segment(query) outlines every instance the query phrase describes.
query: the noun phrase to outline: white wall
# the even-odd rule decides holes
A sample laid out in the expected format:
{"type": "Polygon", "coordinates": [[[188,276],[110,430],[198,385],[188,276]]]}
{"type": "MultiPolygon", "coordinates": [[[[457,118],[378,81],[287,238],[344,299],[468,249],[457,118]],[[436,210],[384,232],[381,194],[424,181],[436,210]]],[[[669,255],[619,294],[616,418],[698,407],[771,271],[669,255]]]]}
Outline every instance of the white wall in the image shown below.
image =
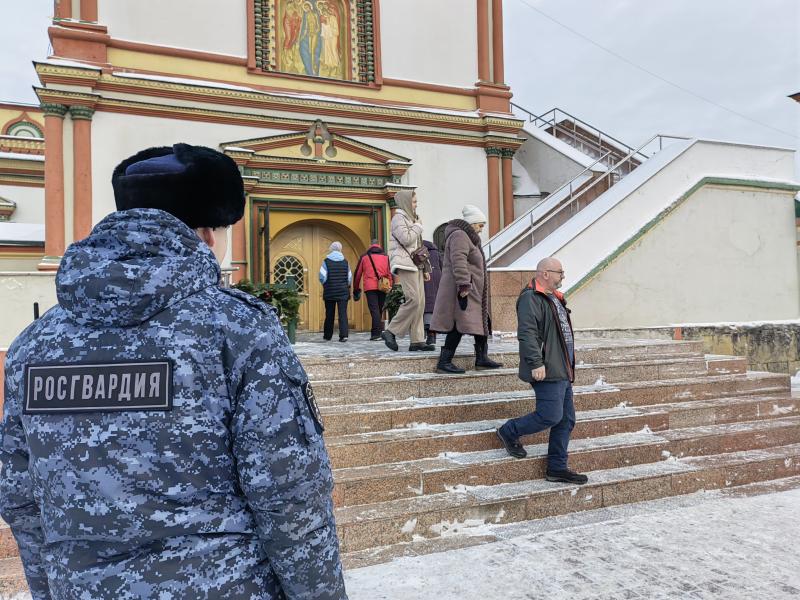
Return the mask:
{"type": "Polygon", "coordinates": [[[463,87],[472,87],[478,79],[477,56],[477,12],[475,0],[381,0],[380,8],[383,77],[403,79],[463,87]]]}
{"type": "Polygon", "coordinates": [[[0,196],[16,203],[17,207],[10,219],[11,222],[23,223],[34,223],[39,224],[44,223],[44,188],[27,187],[19,186],[0,185],[0,196]]]}
{"type": "Polygon", "coordinates": [[[709,185],[700,189],[581,289],[569,297],[576,327],[632,327],[692,323],[792,319],[800,315],[793,193],[735,187],[709,185]]]}
{"type": "Polygon", "coordinates": [[[99,22],[107,26],[110,35],[115,38],[152,44],[169,46],[242,57],[247,56],[247,0],[98,0],[99,22]]]}
{"type": "Polygon", "coordinates": [[[40,273],[34,272],[18,273],[0,272],[0,305],[3,311],[3,317],[0,321],[0,348],[7,348],[18,334],[33,321],[33,302],[39,302],[40,314],[57,304],[54,281],[55,273],[40,273]]]}
{"type": "Polygon", "coordinates": [[[524,170],[527,174],[538,186],[541,192],[552,193],[559,187],[572,179],[584,170],[585,166],[568,157],[535,138],[529,138],[515,153],[515,161],[518,167],[524,170]]]}
{"type": "MultiPolygon", "coordinates": [[[[488,217],[488,188],[486,158],[483,148],[474,148],[436,144],[368,138],[355,138],[363,142],[382,148],[409,158],[413,164],[402,181],[404,185],[416,186],[419,204],[418,211],[424,227],[424,238],[432,240],[433,231],[439,225],[455,218],[461,218],[461,209],[466,203],[478,206],[488,217]]],[[[486,240],[487,227],[483,236],[486,240]]]]}

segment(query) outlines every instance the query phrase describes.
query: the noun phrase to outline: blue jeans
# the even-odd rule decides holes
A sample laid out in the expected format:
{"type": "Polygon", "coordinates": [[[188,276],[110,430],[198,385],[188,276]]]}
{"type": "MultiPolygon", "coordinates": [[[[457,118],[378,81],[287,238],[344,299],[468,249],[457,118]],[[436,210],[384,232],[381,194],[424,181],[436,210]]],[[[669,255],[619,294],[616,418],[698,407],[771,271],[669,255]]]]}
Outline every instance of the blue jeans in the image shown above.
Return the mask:
{"type": "Polygon", "coordinates": [[[547,462],[548,469],[554,471],[567,470],[567,451],[570,435],[576,423],[572,386],[568,380],[548,382],[535,382],[531,384],[534,390],[536,401],[535,412],[506,422],[501,428],[501,433],[508,439],[515,440],[522,436],[536,433],[550,428],[547,462]]]}

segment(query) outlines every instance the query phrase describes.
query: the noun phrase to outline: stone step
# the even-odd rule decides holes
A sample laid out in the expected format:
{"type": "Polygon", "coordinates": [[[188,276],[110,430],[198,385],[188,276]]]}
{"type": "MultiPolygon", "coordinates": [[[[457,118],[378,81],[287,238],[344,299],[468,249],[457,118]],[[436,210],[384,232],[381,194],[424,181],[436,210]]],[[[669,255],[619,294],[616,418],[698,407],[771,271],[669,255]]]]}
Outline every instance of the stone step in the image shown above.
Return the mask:
{"type": "MultiPolygon", "coordinates": [[[[439,352],[435,352],[408,352],[388,353],[379,351],[368,355],[343,352],[335,355],[321,356],[300,356],[310,380],[333,380],[366,378],[395,375],[399,373],[429,373],[434,371],[439,352]]],[[[588,365],[660,359],[702,357],[702,342],[673,342],[625,347],[616,346],[608,347],[582,346],[579,340],[576,352],[576,363],[588,365]]],[[[490,347],[491,357],[509,367],[516,367],[518,363],[518,349],[515,345],[503,344],[498,347],[490,347]]],[[[471,346],[466,345],[458,350],[455,363],[466,369],[473,369],[474,357],[471,346]]]]}
{"type": "Polygon", "coordinates": [[[0,518],[0,559],[16,556],[18,553],[17,545],[10,528],[9,525],[0,518]]]}
{"type": "Polygon", "coordinates": [[[764,449],[730,452],[700,458],[663,460],[659,462],[589,472],[590,484],[579,486],[551,483],[539,478],[496,485],[462,487],[449,492],[377,503],[365,506],[350,506],[337,509],[337,524],[343,552],[347,553],[421,539],[438,537],[488,524],[510,523],[695,492],[701,489],[714,489],[800,474],[800,443],[764,449]]]}
{"type": "MultiPolygon", "coordinates": [[[[430,457],[391,464],[382,464],[336,469],[334,475],[336,484],[335,501],[338,507],[433,494],[464,485],[492,485],[544,476],[547,451],[546,435],[529,437],[535,444],[525,444],[529,456],[524,459],[511,459],[495,440],[494,446],[487,443],[489,449],[466,452],[443,452],[430,457]]],[[[573,438],[570,444],[570,466],[576,470],[585,471],[658,461],[667,456],[692,456],[800,442],[800,418],[792,417],[760,422],[724,424],[687,429],[683,431],[653,431],[646,427],[639,431],[592,438],[573,438]]]]}
{"type": "MultiPolygon", "coordinates": [[[[534,406],[534,392],[529,388],[519,391],[422,398],[410,397],[403,400],[348,404],[346,400],[319,400],[326,427],[326,437],[338,435],[407,427],[413,423],[441,423],[502,418],[523,414],[534,406]]],[[[751,373],[739,375],[727,375],[652,382],[637,382],[596,386],[577,386],[573,388],[577,410],[597,410],[623,406],[641,406],[657,404],[707,400],[730,395],[763,394],[789,392],[789,376],[781,374],[751,373]]]]}
{"type": "MultiPolygon", "coordinates": [[[[586,511],[569,515],[502,525],[491,525],[465,529],[459,533],[436,538],[422,538],[412,541],[342,554],[343,565],[346,571],[390,562],[398,558],[429,555],[507,540],[513,537],[527,535],[535,532],[563,530],[601,522],[606,523],[635,514],[659,512],[665,508],[679,508],[696,506],[699,498],[691,493],[653,500],[586,511]],[[631,506],[630,511],[623,507],[631,506]]],[[[751,497],[800,489],[800,475],[743,484],[710,491],[709,499],[716,490],[720,497],[751,497]]],[[[705,494],[704,490],[695,494],[705,494]]]]}
{"type": "MultiPolygon", "coordinates": [[[[516,392],[423,398],[414,398],[376,403],[328,405],[323,402],[321,407],[326,429],[326,437],[409,427],[417,423],[437,424],[494,419],[507,419],[530,412],[535,405],[533,391],[528,389],[516,392]]],[[[574,386],[575,403],[578,408],[597,409],[611,408],[619,405],[632,406],[702,397],[687,384],[676,386],[675,379],[662,382],[661,395],[655,400],[651,392],[642,396],[647,401],[641,401],[639,397],[631,397],[636,389],[635,384],[615,386],[574,386]]],[[[786,386],[780,385],[785,377],[768,375],[764,386],[740,377],[749,384],[742,390],[745,394],[761,388],[760,393],[779,392],[786,386]]],[[[704,378],[697,381],[722,387],[726,380],[704,378]]],[[[731,391],[720,391],[720,396],[731,391]]],[[[652,392],[652,386],[644,391],[652,392]]]]}
{"type": "MultiPolygon", "coordinates": [[[[340,400],[357,403],[367,401],[371,402],[406,398],[410,396],[423,397],[485,393],[530,389],[529,385],[518,378],[517,368],[504,368],[490,371],[469,371],[463,375],[441,375],[433,373],[419,374],[415,373],[363,379],[333,380],[314,381],[314,392],[321,401],[340,400]]],[[[589,385],[594,383],[665,380],[707,375],[707,364],[703,356],[670,360],[661,360],[583,365],[576,366],[576,385],[589,385]]]]}
{"type": "Polygon", "coordinates": [[[27,592],[28,588],[22,565],[18,557],[0,558],[0,598],[5,599],[9,599],[13,598],[17,595],[27,592]]]}
{"type": "MultiPolygon", "coordinates": [[[[768,396],[743,396],[716,399],[711,401],[656,405],[638,408],[620,407],[600,410],[578,411],[576,415],[577,423],[571,439],[592,438],[643,430],[662,431],[679,427],[689,427],[794,416],[800,412],[800,399],[784,394],[768,396]]],[[[326,437],[326,444],[333,468],[343,468],[399,462],[436,456],[443,452],[470,452],[500,447],[494,430],[508,419],[503,417],[498,419],[453,422],[436,424],[412,423],[405,427],[372,432],[326,437]]],[[[542,432],[521,438],[524,444],[544,443],[549,434],[542,432]]],[[[535,409],[535,402],[530,401],[523,411],[509,416],[520,416],[535,409]]]]}

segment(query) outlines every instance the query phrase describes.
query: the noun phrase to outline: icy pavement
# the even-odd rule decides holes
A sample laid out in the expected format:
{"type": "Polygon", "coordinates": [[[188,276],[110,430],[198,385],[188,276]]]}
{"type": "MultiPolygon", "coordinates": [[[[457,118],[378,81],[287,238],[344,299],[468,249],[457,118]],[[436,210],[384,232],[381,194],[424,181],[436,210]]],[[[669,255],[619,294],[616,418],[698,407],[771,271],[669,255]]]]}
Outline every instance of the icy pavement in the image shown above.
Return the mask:
{"type": "Polygon", "coordinates": [[[392,562],[346,571],[349,600],[428,600],[561,599],[568,600],[677,599],[774,600],[800,598],[800,507],[800,477],[783,482],[643,503],[506,526],[480,527],[473,532],[477,536],[492,536],[500,541],[434,554],[397,558],[392,562]]]}

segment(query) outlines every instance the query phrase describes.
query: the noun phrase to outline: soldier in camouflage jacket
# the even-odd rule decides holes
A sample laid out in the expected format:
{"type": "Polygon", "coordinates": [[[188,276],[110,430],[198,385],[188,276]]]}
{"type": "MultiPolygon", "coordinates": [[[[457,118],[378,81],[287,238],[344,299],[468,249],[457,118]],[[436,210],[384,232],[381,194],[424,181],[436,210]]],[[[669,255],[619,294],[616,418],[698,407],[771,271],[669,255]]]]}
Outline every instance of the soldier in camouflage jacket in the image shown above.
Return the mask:
{"type": "MultiPolygon", "coordinates": [[[[331,470],[307,377],[271,308],[247,294],[219,287],[220,269],[213,252],[191,227],[201,226],[167,203],[165,207],[180,217],[152,208],[122,210],[102,220],[87,239],[69,246],[56,278],[59,304],[26,329],[13,343],[6,358],[5,400],[1,448],[0,511],[17,540],[33,599],[154,599],[346,599],[333,512],[331,470]]],[[[173,155],[190,170],[201,165],[218,181],[221,176],[194,154],[214,151],[176,144],[173,155]]],[[[121,165],[128,174],[146,174],[163,169],[180,169],[173,164],[131,170],[129,165],[174,151],[168,148],[135,156],[121,165]]],[[[226,226],[224,215],[204,224],[209,227],[226,226]]],[[[118,206],[127,207],[115,182],[118,206]]],[[[205,214],[194,195],[192,210],[205,214]]]]}

